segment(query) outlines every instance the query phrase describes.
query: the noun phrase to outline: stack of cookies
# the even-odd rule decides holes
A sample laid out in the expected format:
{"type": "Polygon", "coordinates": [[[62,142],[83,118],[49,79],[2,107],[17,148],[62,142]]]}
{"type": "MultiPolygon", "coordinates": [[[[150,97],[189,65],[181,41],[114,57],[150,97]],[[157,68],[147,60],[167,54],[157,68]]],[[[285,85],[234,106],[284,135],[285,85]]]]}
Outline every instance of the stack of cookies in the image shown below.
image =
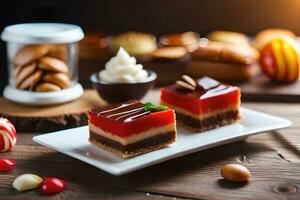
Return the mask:
{"type": "Polygon", "coordinates": [[[27,45],[21,48],[16,54],[13,61],[14,67],[14,82],[16,87],[23,90],[27,90],[39,92],[47,92],[58,91],[70,87],[72,82],[68,67],[65,62],[66,58],[66,48],[63,46],[53,46],[40,44],[38,45],[27,45]]]}

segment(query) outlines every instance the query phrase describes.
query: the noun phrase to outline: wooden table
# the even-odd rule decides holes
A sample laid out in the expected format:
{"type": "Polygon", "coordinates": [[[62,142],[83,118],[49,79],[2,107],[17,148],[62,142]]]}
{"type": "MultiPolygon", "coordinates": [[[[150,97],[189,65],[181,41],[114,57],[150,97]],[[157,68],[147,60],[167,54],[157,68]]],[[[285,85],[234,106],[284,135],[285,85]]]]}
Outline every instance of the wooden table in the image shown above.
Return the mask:
{"type": "MultiPolygon", "coordinates": [[[[294,104],[266,103],[243,103],[243,106],[249,108],[284,117],[292,121],[294,125],[290,128],[269,133],[265,133],[251,137],[246,141],[232,144],[196,153],[169,161],[126,175],[118,177],[110,175],[94,167],[34,143],[31,138],[37,134],[27,133],[18,133],[18,141],[16,146],[12,151],[0,154],[0,156],[14,159],[18,164],[12,172],[0,174],[0,199],[32,199],[127,199],[219,199],[300,199],[300,103],[294,104]],[[36,190],[20,193],[11,187],[12,181],[21,173],[33,173],[44,177],[53,176],[65,179],[69,184],[67,190],[54,196],[46,196],[36,190]],[[246,184],[237,184],[228,182],[222,179],[219,174],[220,167],[228,163],[241,163],[252,171],[252,180],[246,184]]],[[[153,91],[145,99],[158,99],[158,93],[153,91]]]]}

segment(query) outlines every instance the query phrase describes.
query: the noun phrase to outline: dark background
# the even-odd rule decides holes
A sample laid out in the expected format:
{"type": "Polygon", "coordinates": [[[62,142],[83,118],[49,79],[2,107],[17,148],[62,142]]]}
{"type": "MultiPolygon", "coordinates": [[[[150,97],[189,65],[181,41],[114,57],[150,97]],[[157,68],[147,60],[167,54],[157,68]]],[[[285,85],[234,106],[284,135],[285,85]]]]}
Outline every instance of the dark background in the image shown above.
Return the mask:
{"type": "MultiPolygon", "coordinates": [[[[0,32],[5,26],[18,23],[37,22],[62,22],[78,24],[83,28],[85,32],[98,32],[115,33],[129,30],[133,30],[153,33],[157,35],[170,32],[176,32],[192,30],[197,31],[202,35],[217,29],[236,31],[244,32],[248,34],[253,35],[258,31],[265,28],[276,27],[289,29],[300,35],[300,0],[118,0],[110,0],[106,1],[96,0],[33,0],[29,1],[5,0],[0,0],[0,32]]],[[[7,80],[5,42],[0,42],[0,94],[7,80]]]]}

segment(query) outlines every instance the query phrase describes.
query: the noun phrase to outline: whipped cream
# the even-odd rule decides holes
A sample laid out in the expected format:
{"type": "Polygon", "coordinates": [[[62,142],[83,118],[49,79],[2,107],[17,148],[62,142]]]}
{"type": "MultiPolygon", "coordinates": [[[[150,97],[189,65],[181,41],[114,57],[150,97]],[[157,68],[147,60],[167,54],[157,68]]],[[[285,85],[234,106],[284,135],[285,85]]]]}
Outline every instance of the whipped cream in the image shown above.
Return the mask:
{"type": "Polygon", "coordinates": [[[134,57],[130,57],[130,55],[121,47],[118,51],[115,57],[112,57],[105,65],[105,69],[99,72],[99,76],[100,80],[110,83],[135,83],[142,82],[147,78],[148,74],[146,70],[144,70],[142,65],[140,64],[136,64],[136,60],[134,57]]]}

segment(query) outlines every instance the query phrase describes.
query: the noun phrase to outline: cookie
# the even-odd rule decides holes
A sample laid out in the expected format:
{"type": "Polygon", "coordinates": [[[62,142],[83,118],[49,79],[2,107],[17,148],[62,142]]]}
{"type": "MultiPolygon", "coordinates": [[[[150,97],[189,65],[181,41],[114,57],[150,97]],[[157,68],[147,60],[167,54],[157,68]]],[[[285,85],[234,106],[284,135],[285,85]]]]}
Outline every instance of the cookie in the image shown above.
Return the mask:
{"type": "Polygon", "coordinates": [[[212,41],[222,42],[234,44],[247,45],[249,44],[248,38],[245,34],[237,32],[225,31],[215,31],[209,34],[208,34],[207,38],[212,41]]]}
{"type": "Polygon", "coordinates": [[[51,83],[43,82],[44,83],[40,83],[36,85],[35,90],[37,92],[50,92],[62,90],[61,89],[60,87],[56,85],[51,83]]]}
{"type": "Polygon", "coordinates": [[[36,67],[36,63],[34,63],[24,66],[19,66],[16,68],[14,74],[15,72],[15,85],[18,87],[21,83],[22,81],[23,83],[24,79],[31,75],[35,70],[37,66],[36,67]]]}
{"type": "Polygon", "coordinates": [[[20,72],[23,68],[23,66],[15,66],[13,70],[15,71],[13,71],[14,77],[15,81],[17,77],[20,72]]]}
{"type": "Polygon", "coordinates": [[[48,45],[27,45],[23,47],[16,53],[16,54],[13,60],[13,63],[17,66],[22,66],[27,65],[46,55],[48,53],[49,49],[48,45]]]}
{"type": "Polygon", "coordinates": [[[163,59],[178,59],[183,57],[187,54],[187,50],[185,48],[181,47],[166,47],[164,48],[160,48],[156,50],[152,53],[152,55],[154,58],[163,59]]]}
{"type": "Polygon", "coordinates": [[[160,36],[159,41],[159,43],[163,46],[180,46],[184,47],[190,52],[192,52],[198,48],[198,44],[200,37],[200,36],[198,33],[189,31],[189,32],[176,33],[168,34],[160,36]]]}
{"type": "Polygon", "coordinates": [[[113,53],[118,51],[120,47],[122,47],[131,55],[140,55],[152,53],[157,47],[156,41],[156,37],[154,35],[138,32],[126,32],[121,34],[113,36],[111,40],[110,49],[113,53]]]}
{"type": "Polygon", "coordinates": [[[71,86],[71,81],[68,75],[67,75],[63,73],[48,73],[46,74],[42,77],[42,79],[43,81],[55,84],[64,89],[65,88],[67,88],[71,86]]]}
{"type": "Polygon", "coordinates": [[[193,43],[198,42],[200,37],[198,33],[194,32],[185,32],[181,33],[176,33],[164,35],[162,35],[159,39],[160,44],[167,46],[183,46],[188,45],[193,43]]]}
{"type": "Polygon", "coordinates": [[[210,41],[202,45],[200,45],[198,49],[192,53],[192,59],[195,60],[204,60],[209,61],[226,62],[244,64],[251,64],[257,61],[259,57],[259,55],[258,51],[250,46],[246,45],[238,45],[220,42],[219,42],[210,41]]]}
{"type": "Polygon", "coordinates": [[[56,58],[50,57],[46,56],[48,57],[44,57],[39,60],[38,67],[41,69],[55,72],[68,73],[68,68],[66,64],[62,61],[56,58]]]}
{"type": "Polygon", "coordinates": [[[28,77],[24,79],[18,87],[21,89],[33,89],[34,87],[41,78],[42,76],[43,71],[41,70],[36,70],[33,74],[28,77]]]}
{"type": "Polygon", "coordinates": [[[206,60],[193,60],[187,64],[185,71],[185,73],[194,78],[207,76],[212,78],[226,82],[245,81],[247,81],[256,76],[260,74],[260,67],[257,63],[249,64],[242,64],[226,62],[204,61],[206,60]]]}
{"type": "Polygon", "coordinates": [[[50,49],[48,54],[46,54],[50,57],[56,58],[65,62],[67,62],[68,52],[68,45],[64,44],[55,44],[53,45],[49,45],[49,47],[50,49]]]}

